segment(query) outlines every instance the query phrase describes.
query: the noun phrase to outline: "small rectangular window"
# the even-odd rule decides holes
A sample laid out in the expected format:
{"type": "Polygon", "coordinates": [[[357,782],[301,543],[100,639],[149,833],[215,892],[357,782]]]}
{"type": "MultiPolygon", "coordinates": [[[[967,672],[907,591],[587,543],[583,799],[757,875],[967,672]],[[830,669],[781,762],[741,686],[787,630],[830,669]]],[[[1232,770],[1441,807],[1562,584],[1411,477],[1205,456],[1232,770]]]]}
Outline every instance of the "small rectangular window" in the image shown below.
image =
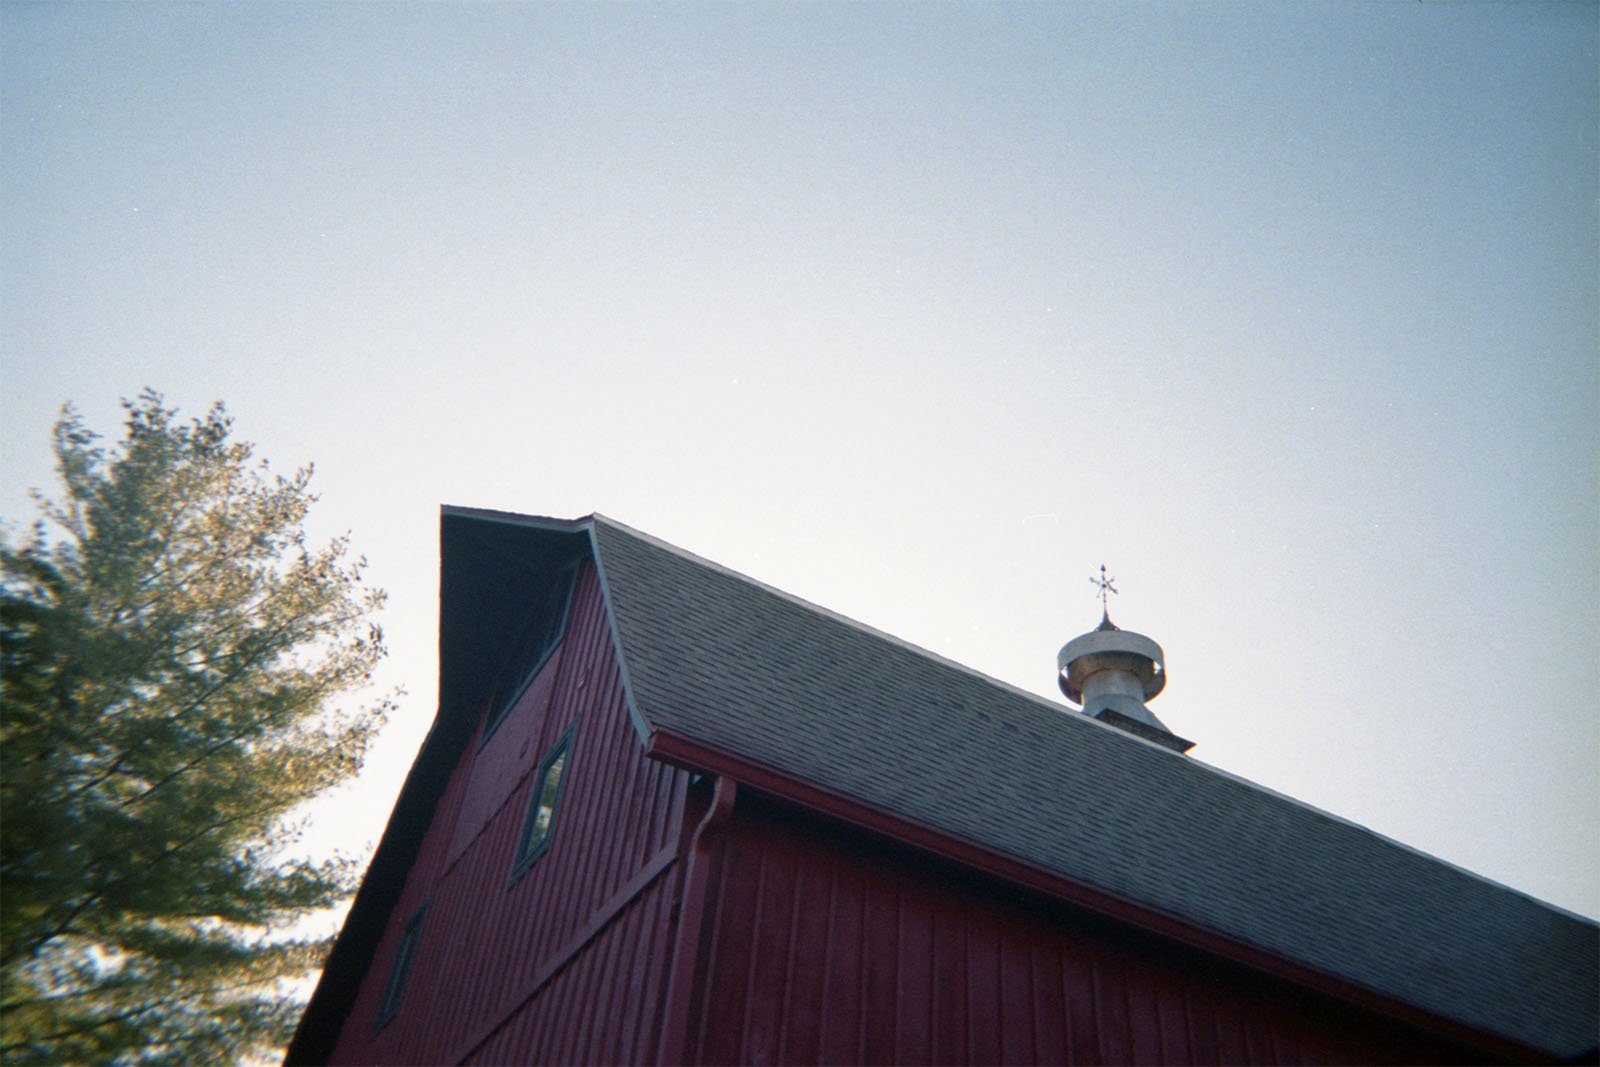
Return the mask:
{"type": "Polygon", "coordinates": [[[546,579],[530,599],[527,612],[513,641],[509,655],[496,679],[489,706],[490,719],[483,733],[484,743],[494,733],[511,708],[548,661],[564,635],[576,573],[576,569],[567,569],[546,579]]]}
{"type": "Polygon", "coordinates": [[[520,877],[549,846],[554,821],[563,790],[573,733],[570,727],[541,763],[534,780],[517,853],[517,862],[513,875],[513,881],[520,877]]]}
{"type": "Polygon", "coordinates": [[[395,1016],[402,1000],[407,980],[420,938],[421,929],[427,908],[425,903],[407,922],[402,932],[378,1016],[379,1029],[395,1016]]]}

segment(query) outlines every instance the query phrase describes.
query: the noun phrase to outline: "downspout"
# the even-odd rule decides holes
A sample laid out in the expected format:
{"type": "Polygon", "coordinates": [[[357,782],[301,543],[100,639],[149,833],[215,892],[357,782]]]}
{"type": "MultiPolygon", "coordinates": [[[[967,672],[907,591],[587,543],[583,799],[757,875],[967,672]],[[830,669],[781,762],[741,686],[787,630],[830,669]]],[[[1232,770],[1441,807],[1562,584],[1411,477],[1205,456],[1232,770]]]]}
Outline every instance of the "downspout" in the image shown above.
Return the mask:
{"type": "Polygon", "coordinates": [[[702,961],[700,950],[711,867],[710,854],[715,841],[730,819],[738,790],[732,779],[719,774],[716,778],[711,802],[694,831],[684,857],[684,870],[671,968],[665,999],[658,1063],[664,1067],[685,1063],[696,973],[702,961]]]}

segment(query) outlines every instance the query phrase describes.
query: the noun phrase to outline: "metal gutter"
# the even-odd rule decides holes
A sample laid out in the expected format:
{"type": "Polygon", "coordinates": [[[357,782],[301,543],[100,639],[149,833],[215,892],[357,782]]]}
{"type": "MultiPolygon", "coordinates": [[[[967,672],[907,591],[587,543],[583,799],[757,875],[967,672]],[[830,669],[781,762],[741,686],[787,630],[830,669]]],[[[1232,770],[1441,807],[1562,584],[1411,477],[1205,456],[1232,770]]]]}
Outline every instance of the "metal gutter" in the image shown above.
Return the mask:
{"type": "Polygon", "coordinates": [[[657,1062],[660,1066],[686,1063],[691,1017],[697,1015],[694,1008],[707,935],[705,907],[711,876],[713,841],[722,833],[731,817],[737,797],[737,785],[728,776],[717,776],[711,800],[685,851],[676,931],[670,975],[663,1006],[664,1010],[657,1062]]]}

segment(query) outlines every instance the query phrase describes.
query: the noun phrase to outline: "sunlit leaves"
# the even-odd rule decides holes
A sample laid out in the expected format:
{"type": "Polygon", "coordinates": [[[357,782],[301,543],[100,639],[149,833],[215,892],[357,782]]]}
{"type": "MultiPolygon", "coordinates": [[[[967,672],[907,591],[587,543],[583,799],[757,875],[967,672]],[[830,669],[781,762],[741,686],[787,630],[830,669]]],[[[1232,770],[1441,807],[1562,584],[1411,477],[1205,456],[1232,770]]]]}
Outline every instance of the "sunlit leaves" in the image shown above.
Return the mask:
{"type": "Polygon", "coordinates": [[[0,543],[0,671],[4,711],[0,734],[0,793],[4,814],[0,899],[0,1054],[6,1062],[225,1061],[284,1040],[296,1007],[279,995],[279,980],[316,965],[325,945],[275,943],[265,932],[348,893],[356,873],[348,859],[314,864],[283,859],[298,805],[354,773],[390,702],[350,710],[336,702],[368,682],[385,646],[371,615],[381,604],[343,538],[321,547],[308,544],[302,524],[312,503],[309,468],[276,477],[239,441],[222,407],[186,423],[149,391],[128,404],[124,438],[109,448],[68,408],[54,430],[60,496],[40,500],[42,520],[23,541],[0,543]]]}

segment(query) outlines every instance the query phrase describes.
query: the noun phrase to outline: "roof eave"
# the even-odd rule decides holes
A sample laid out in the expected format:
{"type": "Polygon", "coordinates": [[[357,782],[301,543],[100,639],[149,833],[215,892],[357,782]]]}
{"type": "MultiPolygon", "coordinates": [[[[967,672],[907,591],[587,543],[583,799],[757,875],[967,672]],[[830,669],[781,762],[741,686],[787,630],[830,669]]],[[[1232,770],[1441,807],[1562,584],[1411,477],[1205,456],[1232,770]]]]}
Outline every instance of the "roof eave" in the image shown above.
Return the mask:
{"type": "Polygon", "coordinates": [[[1063,901],[1105,917],[1165,936],[1191,947],[1273,975],[1514,1062],[1541,1063],[1567,1062],[1561,1055],[1458,1022],[1343,979],[1299,964],[1269,951],[1105,891],[797,777],[722,748],[658,728],[647,738],[646,754],[664,762],[700,773],[725,775],[741,785],[1063,901]]]}

